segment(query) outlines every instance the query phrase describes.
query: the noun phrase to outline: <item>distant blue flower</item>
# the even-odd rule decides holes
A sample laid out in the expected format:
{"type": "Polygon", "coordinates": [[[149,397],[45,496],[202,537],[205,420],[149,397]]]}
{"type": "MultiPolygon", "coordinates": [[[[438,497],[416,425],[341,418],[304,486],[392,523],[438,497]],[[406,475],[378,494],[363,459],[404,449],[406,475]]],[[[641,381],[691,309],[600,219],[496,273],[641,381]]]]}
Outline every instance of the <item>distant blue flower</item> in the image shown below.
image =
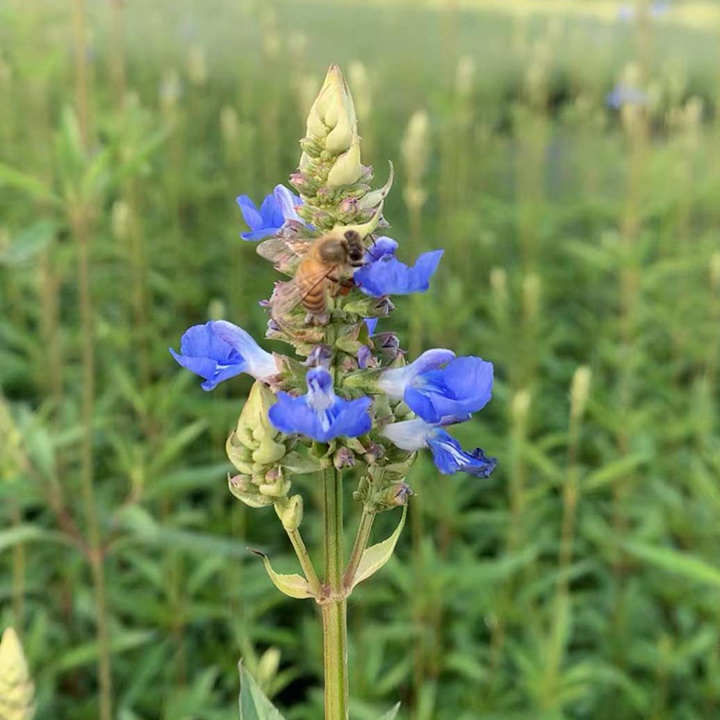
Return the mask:
{"type": "MultiPolygon", "coordinates": [[[[649,18],[657,19],[668,13],[671,8],[671,3],[667,0],[658,0],[651,3],[648,9],[649,18]]],[[[625,3],[618,8],[618,18],[620,21],[627,22],[634,20],[637,16],[637,11],[635,6],[627,3],[625,3]]]]}
{"type": "Polygon", "coordinates": [[[240,328],[226,321],[211,321],[204,324],[190,327],[182,336],[180,354],[170,347],[170,352],[179,364],[205,379],[201,386],[206,391],[212,390],[218,383],[244,372],[258,378],[271,377],[279,372],[274,356],[261,349],[250,335],[240,328]]]}
{"type": "Polygon", "coordinates": [[[371,403],[371,399],[367,397],[349,401],[343,399],[334,394],[331,374],[323,368],[316,367],[308,371],[306,378],[308,389],[307,394],[299,397],[293,397],[283,392],[277,392],[277,403],[270,408],[268,416],[274,427],[286,434],[300,433],[318,442],[326,442],[340,436],[356,437],[365,434],[371,429],[372,421],[367,411],[371,403]]]}
{"type": "Polygon", "coordinates": [[[395,258],[397,242],[387,237],[380,237],[366,252],[366,264],[356,270],[353,277],[357,285],[364,293],[373,297],[394,294],[406,294],[426,291],[429,287],[429,281],[435,271],[444,251],[438,250],[427,252],[419,256],[414,266],[410,267],[395,258]]]}
{"type": "Polygon", "coordinates": [[[248,195],[241,195],[236,200],[242,212],[244,220],[251,230],[246,233],[241,233],[241,238],[247,241],[258,241],[266,237],[276,234],[283,226],[287,220],[300,220],[295,208],[298,205],[302,204],[302,200],[282,185],[277,185],[272,193],[264,199],[260,208],[258,209],[248,195]]]}
{"type": "Polygon", "coordinates": [[[609,107],[618,110],[627,105],[634,106],[642,106],[647,105],[649,98],[648,94],[643,90],[626,83],[618,83],[606,97],[606,102],[609,107]]]}
{"type": "MultiPolygon", "coordinates": [[[[460,471],[486,478],[492,473],[497,464],[497,458],[487,457],[481,448],[477,448],[471,452],[464,451],[460,445],[441,425],[429,424],[418,418],[413,420],[390,424],[384,428],[383,434],[398,447],[407,451],[415,451],[426,447],[431,450],[434,462],[442,474],[452,474],[460,471]]],[[[466,415],[464,418],[445,418],[443,424],[454,421],[468,419],[466,415]]]]}
{"type": "Polygon", "coordinates": [[[428,423],[439,423],[445,416],[461,415],[478,411],[490,401],[493,381],[493,364],[472,356],[455,358],[453,351],[442,349],[433,349],[425,352],[408,366],[384,371],[378,383],[379,389],[391,398],[401,399],[420,417],[428,423]]]}

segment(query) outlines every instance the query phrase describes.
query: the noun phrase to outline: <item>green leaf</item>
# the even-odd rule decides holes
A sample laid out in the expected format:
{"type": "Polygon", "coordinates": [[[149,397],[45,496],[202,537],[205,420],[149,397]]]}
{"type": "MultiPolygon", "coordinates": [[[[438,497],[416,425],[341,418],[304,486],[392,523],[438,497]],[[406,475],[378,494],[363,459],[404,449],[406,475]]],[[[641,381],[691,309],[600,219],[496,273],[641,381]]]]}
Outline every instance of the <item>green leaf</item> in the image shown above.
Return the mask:
{"type": "Polygon", "coordinates": [[[26,524],[17,526],[0,532],[0,552],[6,549],[22,543],[42,541],[49,542],[71,546],[75,545],[74,540],[64,533],[46,530],[38,527],[26,524]]]}
{"type": "Polygon", "coordinates": [[[267,556],[262,552],[255,550],[250,551],[262,558],[266,570],[271,580],[279,590],[290,597],[297,599],[302,599],[315,597],[313,592],[307,580],[299,574],[281,574],[274,571],[267,556]]]}
{"type": "Polygon", "coordinates": [[[669,548],[665,548],[639,543],[628,542],[622,544],[628,552],[645,561],[667,571],[683,576],[689,580],[714,585],[716,589],[720,589],[720,569],[701,559],[692,555],[669,548]]]}
{"type": "Polygon", "coordinates": [[[385,565],[392,555],[405,523],[407,511],[407,506],[404,506],[402,516],[396,529],[391,536],[384,541],[368,548],[364,551],[351,586],[352,589],[358,584],[371,576],[385,565]]]}
{"type": "MultiPolygon", "coordinates": [[[[96,662],[99,655],[98,642],[92,641],[72,648],[62,655],[53,666],[54,672],[65,672],[72,669],[89,665],[96,662]]],[[[150,630],[125,630],[111,638],[110,645],[110,653],[121,653],[141,647],[157,640],[157,632],[150,630]]]]}
{"type": "Polygon", "coordinates": [[[48,220],[40,220],[19,232],[11,241],[9,245],[0,251],[0,264],[7,265],[19,265],[31,259],[50,244],[57,229],[56,223],[48,220]]]}
{"type": "Polygon", "coordinates": [[[400,706],[399,701],[393,708],[382,716],[379,720],[395,720],[398,713],[400,706]]]}
{"type": "Polygon", "coordinates": [[[46,184],[33,176],[22,172],[8,165],[0,163],[0,187],[8,186],[13,187],[30,195],[57,204],[61,203],[59,199],[46,184]]]}
{"type": "Polygon", "coordinates": [[[257,684],[250,674],[239,662],[240,684],[241,689],[239,698],[240,720],[284,720],[283,717],[262,692],[257,684]]]}

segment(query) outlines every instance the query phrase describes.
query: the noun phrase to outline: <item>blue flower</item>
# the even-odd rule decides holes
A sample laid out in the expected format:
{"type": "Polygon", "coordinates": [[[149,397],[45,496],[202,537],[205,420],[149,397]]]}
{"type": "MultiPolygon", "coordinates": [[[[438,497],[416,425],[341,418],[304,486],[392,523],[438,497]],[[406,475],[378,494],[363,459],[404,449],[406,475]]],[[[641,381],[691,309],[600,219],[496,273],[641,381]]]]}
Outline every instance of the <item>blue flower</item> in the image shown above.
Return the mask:
{"type": "Polygon", "coordinates": [[[409,267],[395,258],[397,242],[387,237],[382,237],[377,239],[372,247],[367,250],[366,263],[355,272],[353,278],[360,289],[369,296],[376,297],[392,294],[406,294],[426,291],[429,287],[429,281],[436,269],[444,250],[436,250],[421,254],[413,267],[409,267]]]}
{"type": "Polygon", "coordinates": [[[636,106],[642,106],[647,105],[649,98],[648,94],[642,90],[626,83],[618,83],[606,97],[606,102],[609,107],[618,110],[627,105],[636,106]]]}
{"type": "MultiPolygon", "coordinates": [[[[497,459],[486,455],[480,447],[470,452],[464,451],[458,442],[440,425],[427,424],[421,418],[387,425],[382,433],[398,447],[407,451],[415,451],[426,447],[431,450],[435,464],[442,474],[452,474],[460,471],[485,478],[491,474],[497,465],[497,459]]],[[[443,418],[443,425],[467,419],[467,417],[443,418]]]]}
{"type": "Polygon", "coordinates": [[[265,378],[273,376],[279,372],[274,356],[261,349],[250,335],[242,329],[226,321],[211,321],[204,324],[190,327],[182,336],[180,354],[170,347],[170,352],[179,364],[205,379],[201,386],[206,391],[212,390],[217,384],[238,374],[245,372],[256,378],[265,378]]]}
{"type": "Polygon", "coordinates": [[[428,423],[438,423],[443,417],[471,413],[482,409],[491,398],[493,379],[493,364],[478,357],[470,356],[456,358],[452,350],[434,349],[425,352],[408,366],[387,370],[381,376],[378,382],[379,389],[393,399],[402,399],[419,416],[428,423]]]}
{"type": "Polygon", "coordinates": [[[283,226],[287,220],[300,220],[295,208],[298,205],[302,204],[302,200],[282,185],[277,185],[272,193],[264,199],[260,208],[258,209],[248,195],[241,195],[236,200],[240,208],[246,223],[250,227],[250,232],[241,233],[241,238],[247,241],[258,241],[266,237],[276,234],[283,226]]]}
{"type": "Polygon", "coordinates": [[[356,437],[367,433],[371,429],[372,421],[367,411],[371,403],[371,399],[367,397],[349,401],[343,399],[334,394],[331,374],[323,368],[316,367],[308,371],[306,378],[308,389],[307,394],[299,397],[293,397],[283,392],[277,392],[277,403],[270,408],[268,415],[274,427],[286,434],[300,433],[318,442],[327,442],[334,438],[341,436],[356,437]]]}

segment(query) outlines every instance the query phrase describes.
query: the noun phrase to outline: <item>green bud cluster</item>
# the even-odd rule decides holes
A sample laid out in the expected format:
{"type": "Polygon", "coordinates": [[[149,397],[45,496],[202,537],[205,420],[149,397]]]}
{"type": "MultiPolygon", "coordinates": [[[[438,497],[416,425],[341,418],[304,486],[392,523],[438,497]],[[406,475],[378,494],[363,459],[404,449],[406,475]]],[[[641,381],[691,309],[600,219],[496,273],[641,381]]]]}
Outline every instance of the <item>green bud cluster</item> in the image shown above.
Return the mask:
{"type": "Polygon", "coordinates": [[[273,391],[260,381],[256,381],[242,410],[235,429],[226,441],[226,454],[240,474],[228,478],[230,492],[251,507],[259,507],[287,503],[291,486],[290,475],[318,470],[319,465],[293,451],[297,440],[293,436],[284,435],[274,428],[268,418],[268,409],[276,400],[273,391]]]}
{"type": "Polygon", "coordinates": [[[332,66],[317,97],[310,110],[307,121],[306,136],[299,142],[303,150],[298,171],[289,179],[303,199],[303,205],[298,211],[301,217],[321,231],[327,231],[337,226],[369,222],[379,211],[392,183],[392,173],[384,188],[372,191],[369,184],[372,179],[372,169],[362,165],[356,113],[352,97],[339,68],[332,66]]]}

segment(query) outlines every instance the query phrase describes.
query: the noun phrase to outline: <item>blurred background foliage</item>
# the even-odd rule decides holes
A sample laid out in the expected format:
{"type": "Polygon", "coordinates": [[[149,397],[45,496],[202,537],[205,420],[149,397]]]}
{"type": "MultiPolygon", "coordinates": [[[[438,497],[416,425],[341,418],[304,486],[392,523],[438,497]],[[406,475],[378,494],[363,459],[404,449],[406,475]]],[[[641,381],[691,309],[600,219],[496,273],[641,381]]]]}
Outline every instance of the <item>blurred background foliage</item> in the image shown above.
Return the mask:
{"type": "MultiPolygon", "coordinates": [[[[126,0],[4,0],[0,8],[0,625],[19,629],[38,688],[38,719],[235,719],[239,656],[292,720],[316,720],[321,713],[321,642],[315,607],[279,595],[246,545],[269,551],[280,569],[294,568],[286,539],[271,510],[247,511],[226,492],[223,443],[250,384],[238,377],[207,396],[167,353],[189,324],[224,316],[262,338],[266,317],[256,301],[269,295],[275,275],[238,236],[244,227],[233,198],[243,192],[259,200],[296,168],[305,114],[329,62],[341,64],[354,92],[367,161],[383,182],[392,159],[398,176],[385,210],[405,260],[432,246],[447,249],[430,293],[398,300],[391,324],[411,352],[442,345],[494,361],[497,379],[494,401],[460,438],[501,458],[490,480],[439,476],[425,457],[413,468],[411,521],[394,560],[350,603],[352,688],[354,720],[372,720],[401,697],[403,720],[596,719],[707,720],[720,716],[720,443],[718,435],[718,369],[720,356],[720,12],[716,3],[680,2],[626,5],[588,0],[384,2],[126,0]]],[[[318,514],[309,510],[303,527],[310,545],[318,546],[318,514]]],[[[318,490],[312,479],[299,479],[309,509],[318,490]]]]}

